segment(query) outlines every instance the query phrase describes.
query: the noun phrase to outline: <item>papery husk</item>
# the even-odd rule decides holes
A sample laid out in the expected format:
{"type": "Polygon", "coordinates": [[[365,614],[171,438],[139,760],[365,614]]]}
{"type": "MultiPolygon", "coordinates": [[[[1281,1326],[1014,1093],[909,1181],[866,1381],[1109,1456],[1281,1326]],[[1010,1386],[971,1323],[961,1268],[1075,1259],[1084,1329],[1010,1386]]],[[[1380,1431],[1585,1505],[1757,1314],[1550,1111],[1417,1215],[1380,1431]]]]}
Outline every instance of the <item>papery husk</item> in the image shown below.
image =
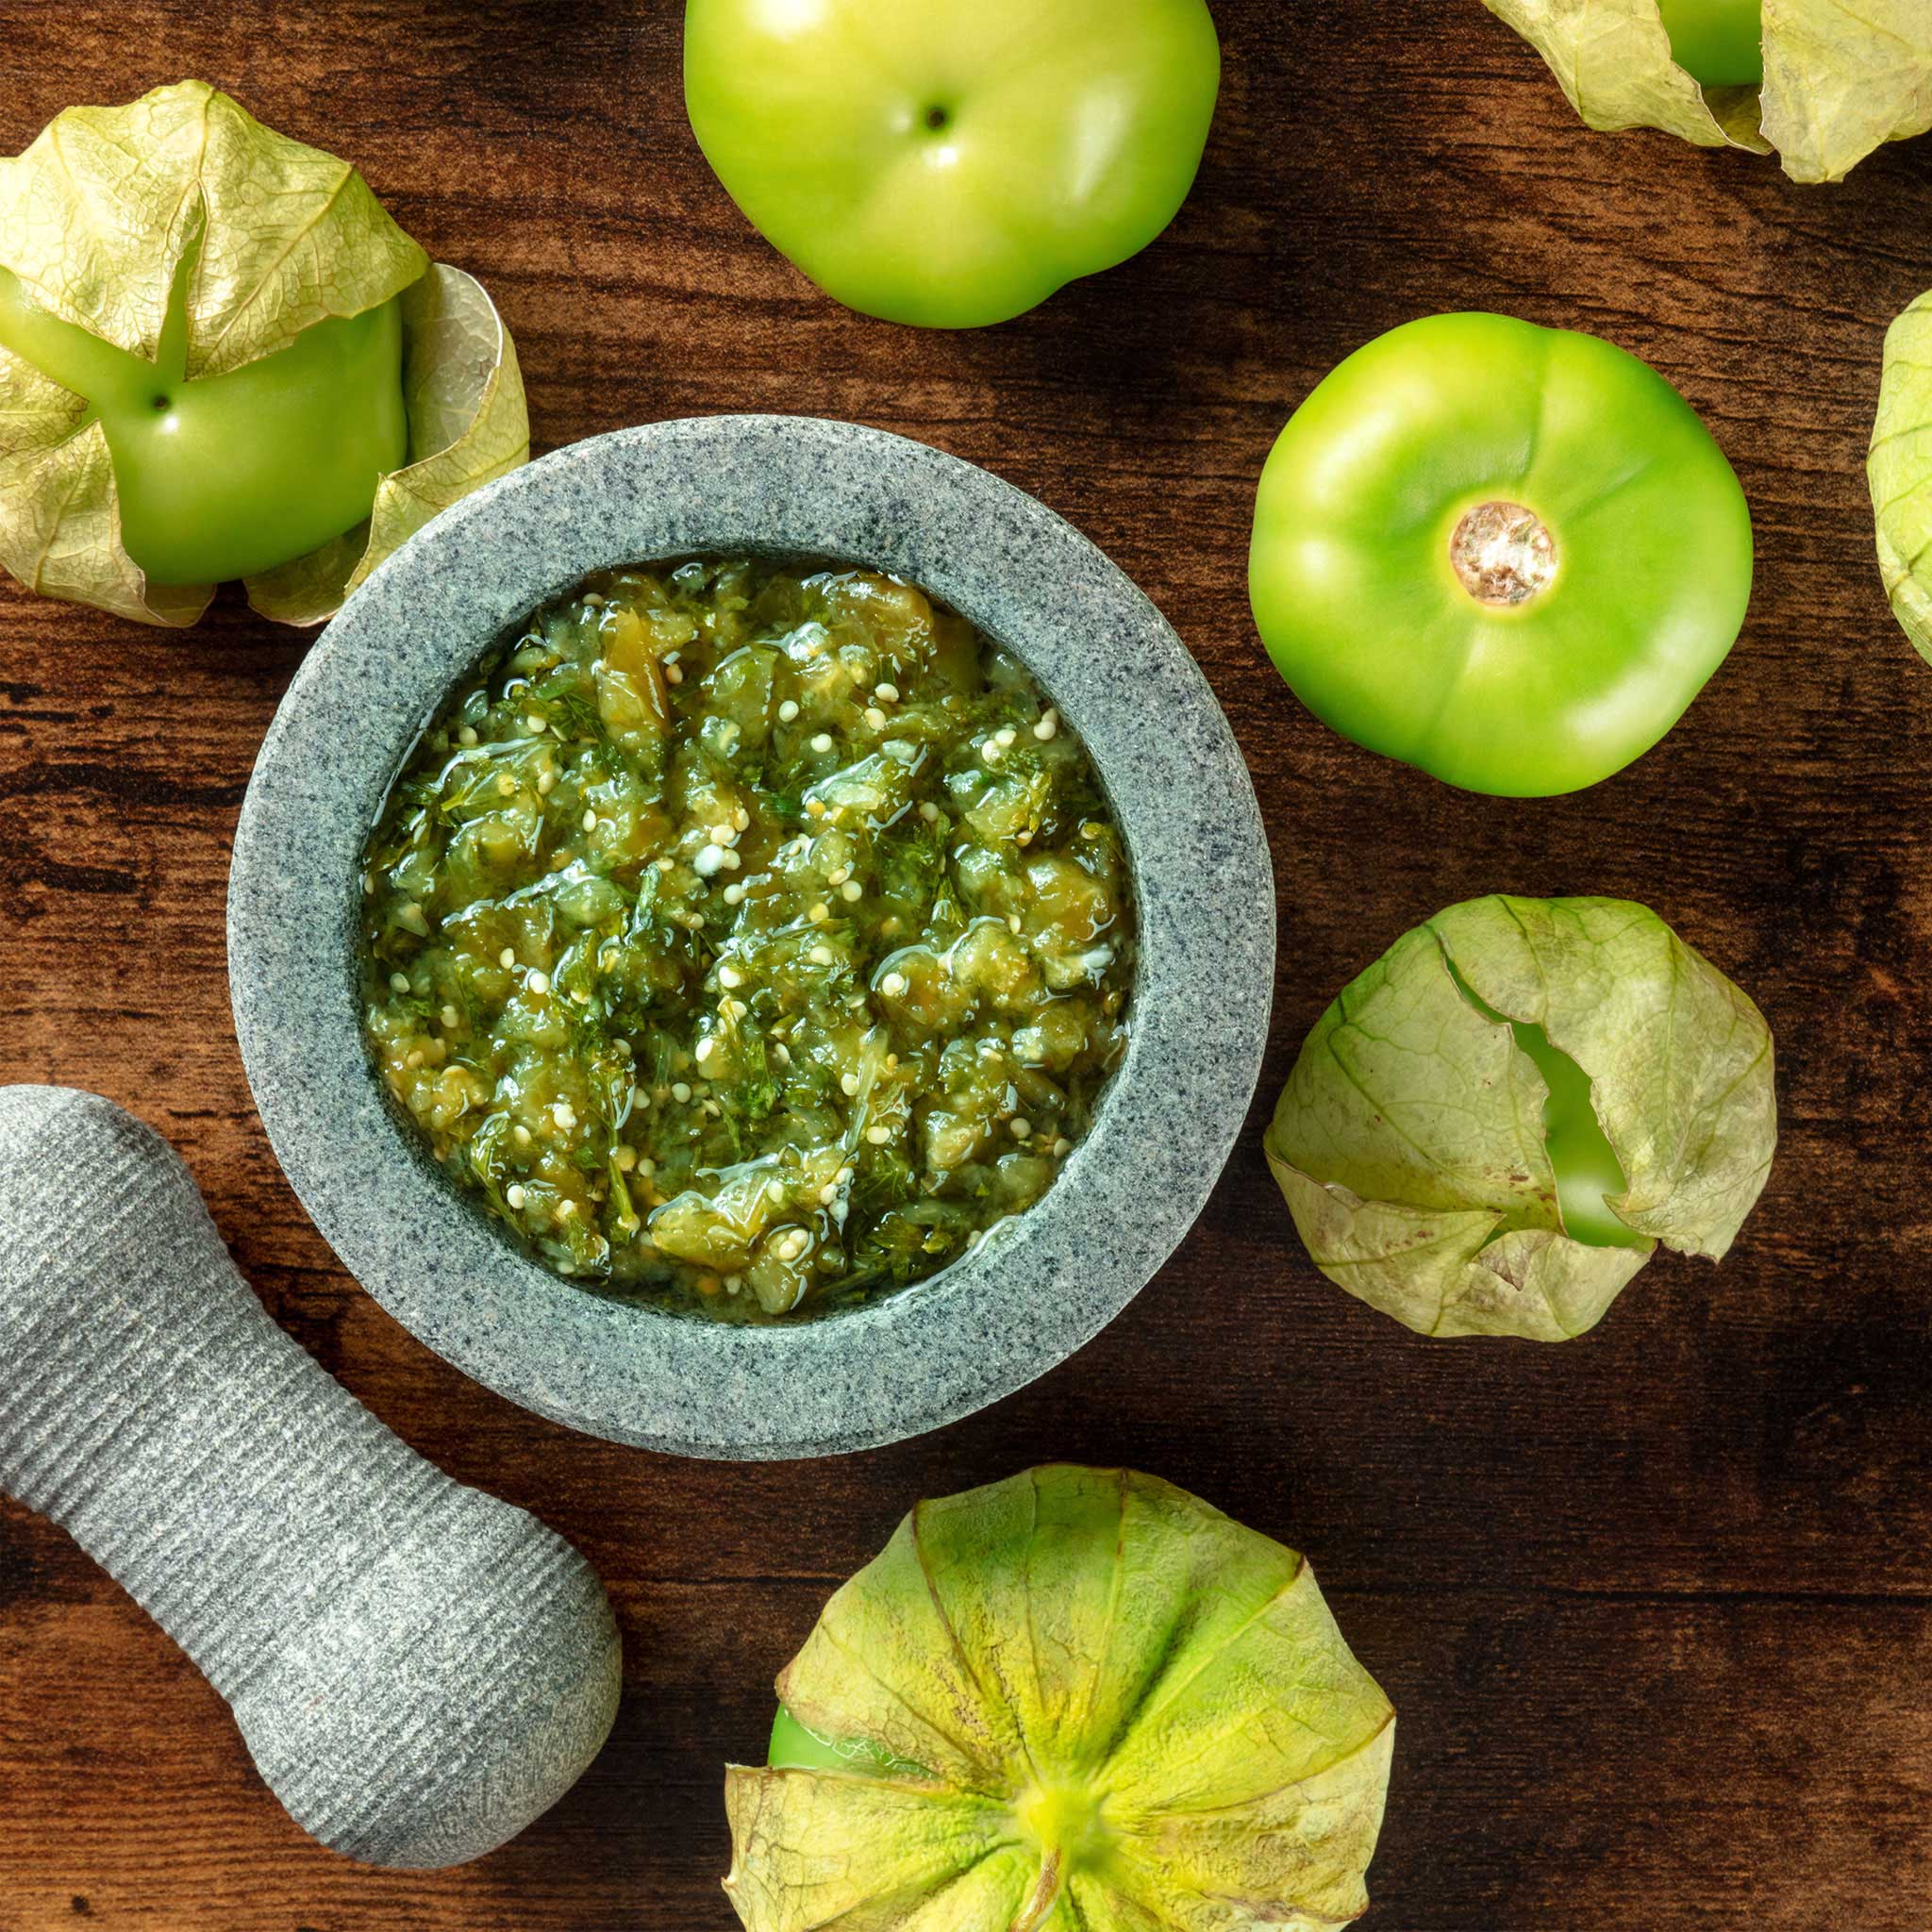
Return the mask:
{"type": "Polygon", "coordinates": [[[1591,1079],[1591,1104],[1628,1185],[1606,1205],[1635,1233],[1684,1254],[1721,1258],[1763,1189],[1776,1140],[1772,1037],[1754,1003],[1643,906],[1609,899],[1529,900],[1497,896],[1457,905],[1407,934],[1346,989],[1308,1035],[1266,1134],[1266,1154],[1311,1259],[1334,1282],[1423,1335],[1569,1340],[1595,1325],[1653,1249],[1585,1245],[1564,1233],[1541,1113],[1549,1090],[1506,1022],[1533,1023],[1591,1079]]]}
{"type": "Polygon", "coordinates": [[[483,286],[459,269],[438,263],[403,298],[405,398],[409,430],[409,461],[379,481],[371,518],[330,544],[245,582],[250,606],[265,617],[299,626],[325,622],[375,568],[441,510],[529,459],[529,429],[525,392],[513,342],[483,286]]]}
{"type": "Polygon", "coordinates": [[[1329,1932],[1366,1909],[1365,1874],[1379,1832],[1392,1745],[1393,1709],[1342,1641],[1304,1558],[1168,1484],[1135,1473],[1053,1466],[915,1508],[880,1557],[839,1591],[776,1687],[786,1707],[815,1734],[852,1741],[900,1772],[730,1766],[725,1790],[735,1857],[724,1886],[748,1932],[814,1932],[832,1925],[923,1932],[1227,1932],[1263,1924],[1287,1932],[1329,1932]]]}
{"type": "Polygon", "coordinates": [[[1760,89],[1705,89],[1674,62],[1657,0],[1484,0],[1491,10],[1538,48],[1579,115],[1593,128],[1608,131],[1649,126],[1706,146],[1733,145],[1776,156],[1791,179],[1808,183],[1838,181],[1878,146],[1932,130],[1932,9],[1922,0],[1863,0],[1855,10],[1842,0],[1763,0],[1764,80],[1760,89]]]}
{"type": "Polygon", "coordinates": [[[1882,579],[1894,614],[1920,655],[1932,661],[1932,291],[1921,297],[1894,321],[1886,337],[1881,386],[1868,463],[1868,479],[1874,507],[1882,579]]]}

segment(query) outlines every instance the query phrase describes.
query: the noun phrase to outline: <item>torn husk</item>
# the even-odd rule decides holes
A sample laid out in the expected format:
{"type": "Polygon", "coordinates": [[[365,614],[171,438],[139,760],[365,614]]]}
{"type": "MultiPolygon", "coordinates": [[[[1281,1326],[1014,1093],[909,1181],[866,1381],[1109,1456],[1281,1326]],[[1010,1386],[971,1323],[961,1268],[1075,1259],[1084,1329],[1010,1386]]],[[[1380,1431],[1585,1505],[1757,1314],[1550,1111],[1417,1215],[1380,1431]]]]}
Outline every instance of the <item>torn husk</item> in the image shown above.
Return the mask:
{"type": "Polygon", "coordinates": [[[1609,899],[1540,900],[1495,896],[1454,906],[1403,937],[1341,992],[1308,1034],[1266,1135],[1266,1155],[1310,1258],[1331,1280],[1412,1328],[1428,1335],[1504,1334],[1557,1341],[1591,1328],[1659,1243],[1685,1254],[1721,1258],[1764,1185],[1776,1138],[1770,1030],[1750,999],[1644,907],[1609,899]],[[1550,1090],[1510,1024],[1534,1025],[1590,1079],[1590,1103],[1626,1184],[1606,1206],[1641,1245],[1593,1245],[1566,1234],[1543,1115],[1550,1090]]]}
{"type": "Polygon", "coordinates": [[[1648,126],[1705,146],[1732,145],[1776,156],[1791,179],[1807,183],[1838,181],[1878,146],[1932,129],[1932,9],[1922,0],[1868,0],[1855,10],[1839,0],[1762,0],[1763,86],[1704,88],[1675,61],[1657,0],[1484,0],[1489,8],[1539,50],[1577,112],[1591,127],[1609,131],[1648,126]]]}

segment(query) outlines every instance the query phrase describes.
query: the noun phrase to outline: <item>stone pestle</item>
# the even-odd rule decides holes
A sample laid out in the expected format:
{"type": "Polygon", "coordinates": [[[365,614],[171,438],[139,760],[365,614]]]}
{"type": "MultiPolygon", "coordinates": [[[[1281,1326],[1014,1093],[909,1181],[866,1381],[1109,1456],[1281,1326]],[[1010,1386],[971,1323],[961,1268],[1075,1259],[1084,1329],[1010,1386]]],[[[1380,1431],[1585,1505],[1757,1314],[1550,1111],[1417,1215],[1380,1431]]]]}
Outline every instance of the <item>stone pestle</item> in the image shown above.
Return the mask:
{"type": "Polygon", "coordinates": [[[168,1631],[228,1703],[260,1774],[299,1824],[334,1849],[369,1864],[428,1869],[476,1858],[520,1831],[575,1784],[610,1731],[620,1690],[620,1639],[603,1586],[578,1552],[526,1512],[449,1479],[397,1439],[275,1324],[234,1267],[185,1167],[157,1134],[105,1099],[63,1088],[0,1086],[0,1487],[64,1525],[168,1631]]]}

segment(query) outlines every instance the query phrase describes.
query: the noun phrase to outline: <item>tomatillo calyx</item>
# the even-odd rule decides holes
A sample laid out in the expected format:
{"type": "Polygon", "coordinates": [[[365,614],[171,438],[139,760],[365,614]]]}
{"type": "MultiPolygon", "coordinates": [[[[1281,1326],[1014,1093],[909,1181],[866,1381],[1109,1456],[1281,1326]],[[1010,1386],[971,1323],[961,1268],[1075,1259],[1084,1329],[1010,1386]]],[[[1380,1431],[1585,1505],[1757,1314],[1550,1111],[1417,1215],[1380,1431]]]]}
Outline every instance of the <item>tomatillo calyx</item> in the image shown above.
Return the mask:
{"type": "Polygon", "coordinates": [[[1384,1692],[1352,1655],[1303,1557],[1168,1484],[1136,1472],[1049,1465],[963,1494],[919,1503],[878,1557],[841,1587],[775,1685],[783,1709],[767,1765],[727,1765],[724,1790],[733,1859],[723,1884],[746,1931],[1119,1932],[1341,1927],[1367,1909],[1365,1876],[1383,1818],[1395,1719],[1384,1692]]]}
{"type": "Polygon", "coordinates": [[[325,622],[371,571],[440,510],[528,458],[527,412],[513,344],[485,290],[465,273],[429,258],[396,225],[350,162],[264,127],[238,102],[204,81],[181,80],[118,106],[70,106],[16,156],[0,158],[0,569],[30,591],[153,625],[190,626],[206,611],[221,580],[242,578],[250,608],[274,622],[304,626],[325,622]]]}
{"type": "Polygon", "coordinates": [[[686,0],[684,75],[688,115],[700,146],[730,196],[768,241],[825,291],[857,311],[902,324],[961,329],[1004,322],[1038,305],[1069,281],[1113,267],[1151,243],[1180,209],[1201,160],[1220,86],[1220,46],[1207,0],[686,0]]]}
{"type": "Polygon", "coordinates": [[[1304,704],[1343,736],[1470,791],[1509,796],[1554,796],[1596,784],[1648,750],[1673,726],[1736,641],[1749,600],[1754,558],[1748,505],[1725,457],[1682,396],[1639,358],[1597,338],[1491,314],[1457,313],[1417,320],[1374,341],[1331,371],[1287,424],[1265,464],[1257,493],[1249,569],[1253,614],[1271,658],[1304,704]]]}

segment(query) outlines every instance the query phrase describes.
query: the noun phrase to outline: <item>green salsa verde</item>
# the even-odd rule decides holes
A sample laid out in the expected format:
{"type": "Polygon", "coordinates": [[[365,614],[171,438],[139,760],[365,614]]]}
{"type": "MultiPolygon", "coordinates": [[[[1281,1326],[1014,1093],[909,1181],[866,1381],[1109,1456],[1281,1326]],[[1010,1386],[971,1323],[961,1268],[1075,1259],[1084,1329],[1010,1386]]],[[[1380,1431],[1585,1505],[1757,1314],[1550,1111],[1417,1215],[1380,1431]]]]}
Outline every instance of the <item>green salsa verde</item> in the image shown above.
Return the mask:
{"type": "Polygon", "coordinates": [[[437,1161],[558,1272],[599,1291],[743,1323],[820,1312],[929,1276],[1050,1188],[1126,1048],[1134,931],[1127,865],[1116,822],[1086,752],[1021,662],[917,588],[874,572],[705,558],[607,573],[548,608],[467,678],[425,733],[394,785],[365,850],[361,959],[365,1032],[381,1076],[437,1161]]]}

